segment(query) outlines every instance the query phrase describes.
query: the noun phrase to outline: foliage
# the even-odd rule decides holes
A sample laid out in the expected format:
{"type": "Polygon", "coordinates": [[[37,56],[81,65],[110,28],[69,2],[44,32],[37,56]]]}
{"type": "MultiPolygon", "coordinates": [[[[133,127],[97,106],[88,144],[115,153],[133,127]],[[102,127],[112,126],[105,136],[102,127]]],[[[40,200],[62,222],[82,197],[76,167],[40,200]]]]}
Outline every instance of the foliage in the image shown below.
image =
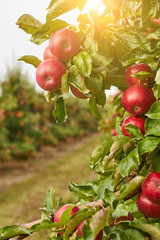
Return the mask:
{"type": "MultiPolygon", "coordinates": [[[[110,1],[102,0],[105,7],[104,13],[98,15],[97,9],[91,10],[89,14],[80,14],[78,17],[79,26],[75,27],[66,23],[68,27],[75,30],[79,34],[81,41],[81,51],[69,61],[65,62],[68,74],[64,76],[61,90],[63,94],[59,97],[59,93],[48,92],[48,98],[57,103],[56,119],[61,120],[66,118],[65,104],[67,96],[66,91],[71,83],[89,97],[89,104],[91,112],[97,117],[102,117],[96,105],[104,106],[106,100],[105,96],[105,89],[109,89],[111,85],[114,85],[122,91],[127,87],[124,76],[127,66],[136,63],[143,62],[149,64],[154,71],[154,79],[153,90],[157,101],[152,106],[146,115],[147,119],[145,125],[145,135],[140,134],[136,127],[128,126],[127,129],[131,135],[131,138],[122,135],[120,124],[122,120],[123,114],[119,108],[121,118],[117,118],[116,129],[118,136],[108,136],[102,140],[93,152],[91,156],[89,164],[90,168],[96,172],[98,177],[95,182],[86,184],[79,186],[75,183],[71,182],[69,186],[70,191],[79,196],[79,201],[77,204],[81,210],[70,219],[69,215],[69,211],[64,212],[61,218],[61,223],[57,226],[54,222],[54,213],[57,208],[55,201],[53,189],[48,192],[45,200],[41,222],[29,228],[22,229],[14,226],[7,227],[0,229],[3,239],[9,238],[10,236],[19,235],[21,231],[28,236],[35,231],[46,228],[51,228],[50,240],[55,239],[82,239],[82,237],[76,236],[75,230],[79,223],[87,219],[83,229],[83,240],[94,239],[99,231],[103,228],[103,239],[118,240],[151,239],[151,237],[158,240],[160,239],[160,218],[154,219],[146,217],[139,211],[136,203],[138,194],[141,190],[141,185],[148,174],[155,171],[160,172],[159,163],[160,129],[159,100],[159,59],[160,55],[159,44],[159,27],[158,20],[153,20],[159,17],[160,4],[159,0],[118,0],[110,1]],[[86,85],[88,90],[92,84],[93,89],[88,93],[79,75],[84,75],[87,79],[86,85]],[[63,235],[56,235],[58,231],[63,231],[63,235]],[[64,112],[64,116],[60,115],[64,112]]],[[[49,39],[52,33],[56,30],[64,27],[64,22],[58,21],[55,18],[76,7],[82,10],[87,0],[80,1],[66,0],[56,0],[51,2],[47,10],[46,23],[43,24],[29,15],[24,15],[19,19],[17,23],[23,30],[32,35],[30,40],[36,44],[40,44],[49,39]]],[[[26,62],[33,64],[33,56],[30,61],[28,57],[26,62]]],[[[122,106],[117,101],[118,106],[122,106]]],[[[23,57],[24,62],[26,57],[23,57]]]]}

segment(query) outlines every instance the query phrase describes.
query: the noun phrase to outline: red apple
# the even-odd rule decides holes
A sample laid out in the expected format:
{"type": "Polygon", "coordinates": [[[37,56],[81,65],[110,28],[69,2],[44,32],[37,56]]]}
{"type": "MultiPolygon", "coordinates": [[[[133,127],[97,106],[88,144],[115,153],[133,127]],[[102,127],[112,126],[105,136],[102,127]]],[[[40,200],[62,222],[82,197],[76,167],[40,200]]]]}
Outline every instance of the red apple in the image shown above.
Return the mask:
{"type": "Polygon", "coordinates": [[[60,89],[61,85],[61,77],[65,74],[66,70],[66,68],[64,64],[58,60],[56,59],[49,59],[42,61],[39,65],[36,71],[36,80],[39,86],[43,89],[47,91],[56,91],[60,89]]]}
{"type": "Polygon", "coordinates": [[[110,133],[111,133],[112,136],[118,136],[117,131],[116,133],[116,129],[111,129],[110,133]]]}
{"type": "MultiPolygon", "coordinates": [[[[77,228],[78,232],[77,230],[77,236],[82,236],[83,234],[82,230],[84,223],[85,225],[86,220],[82,221],[78,226],[77,228]]],[[[102,240],[103,234],[103,230],[101,230],[97,235],[95,239],[93,240],[102,240]]]]}
{"type": "Polygon", "coordinates": [[[44,60],[49,59],[54,59],[55,58],[51,52],[49,48],[49,46],[47,46],[44,51],[43,54],[43,58],[44,60]]]}
{"type": "Polygon", "coordinates": [[[145,134],[145,130],[144,126],[146,118],[143,116],[136,116],[132,115],[123,120],[122,124],[121,125],[122,132],[124,136],[128,136],[131,137],[131,136],[127,131],[125,128],[127,125],[131,124],[135,126],[136,127],[138,127],[143,135],[145,134]]]}
{"type": "Polygon", "coordinates": [[[146,217],[153,218],[160,218],[160,204],[157,204],[152,202],[141,193],[140,193],[137,199],[137,204],[139,211],[145,215],[146,217]]]}
{"type": "MultiPolygon", "coordinates": [[[[63,205],[55,214],[54,218],[54,222],[60,222],[60,219],[64,211],[68,209],[72,204],[65,204],[67,205],[63,205]]],[[[71,212],[71,216],[69,217],[71,217],[77,212],[80,210],[77,206],[74,206],[71,212]]],[[[60,232],[58,233],[62,235],[63,233],[64,232],[60,232]]]]}
{"type": "Polygon", "coordinates": [[[52,54],[57,58],[63,60],[67,60],[73,58],[80,50],[80,40],[76,32],[72,31],[74,30],[66,29],[65,28],[63,29],[57,30],[57,31],[53,33],[49,41],[49,47],[52,54]]]}
{"type": "Polygon", "coordinates": [[[131,86],[124,91],[122,98],[122,104],[126,111],[134,115],[142,115],[146,113],[150,108],[151,106],[156,100],[151,89],[143,85],[135,85],[131,86]]]}
{"type": "Polygon", "coordinates": [[[149,174],[145,180],[144,181],[142,185],[142,191],[143,195],[149,199],[149,200],[153,202],[153,203],[160,204],[160,173],[156,172],[152,172],[154,173],[149,174]]]}
{"type": "Polygon", "coordinates": [[[139,73],[139,72],[143,71],[147,72],[152,73],[152,69],[148,65],[143,63],[138,63],[140,64],[135,64],[128,67],[125,73],[125,79],[129,87],[130,86],[140,84],[148,85],[152,82],[153,78],[154,77],[149,77],[144,79],[141,81],[135,77],[130,76],[130,75],[139,73]]]}

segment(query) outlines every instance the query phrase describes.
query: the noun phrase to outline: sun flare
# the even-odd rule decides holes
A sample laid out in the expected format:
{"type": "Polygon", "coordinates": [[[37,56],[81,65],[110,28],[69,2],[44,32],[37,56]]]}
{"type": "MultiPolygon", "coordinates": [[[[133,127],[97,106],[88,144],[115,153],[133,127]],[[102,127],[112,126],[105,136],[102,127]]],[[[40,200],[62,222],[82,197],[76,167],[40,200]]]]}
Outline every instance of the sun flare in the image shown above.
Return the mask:
{"type": "Polygon", "coordinates": [[[98,11],[98,15],[100,15],[104,12],[105,8],[105,5],[101,3],[103,2],[100,0],[91,0],[89,1],[85,4],[85,5],[83,9],[83,13],[87,13],[88,14],[90,10],[95,9],[99,10],[98,11]]]}

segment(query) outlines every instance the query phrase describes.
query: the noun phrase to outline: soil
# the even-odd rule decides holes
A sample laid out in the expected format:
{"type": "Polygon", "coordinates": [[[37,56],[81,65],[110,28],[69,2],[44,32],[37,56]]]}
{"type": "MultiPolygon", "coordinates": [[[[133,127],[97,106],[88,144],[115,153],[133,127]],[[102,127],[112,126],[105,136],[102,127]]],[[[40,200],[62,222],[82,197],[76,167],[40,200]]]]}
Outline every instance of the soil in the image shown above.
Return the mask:
{"type": "Polygon", "coordinates": [[[79,138],[71,138],[67,139],[67,141],[59,143],[59,145],[57,146],[43,146],[41,150],[42,151],[37,152],[34,158],[35,159],[23,160],[13,161],[6,163],[1,163],[0,170],[0,194],[9,189],[13,186],[32,177],[35,174],[40,171],[52,162],[59,158],[64,157],[66,153],[67,154],[73,151],[78,149],[93,138],[94,137],[99,135],[99,133],[93,133],[86,136],[79,138]]]}

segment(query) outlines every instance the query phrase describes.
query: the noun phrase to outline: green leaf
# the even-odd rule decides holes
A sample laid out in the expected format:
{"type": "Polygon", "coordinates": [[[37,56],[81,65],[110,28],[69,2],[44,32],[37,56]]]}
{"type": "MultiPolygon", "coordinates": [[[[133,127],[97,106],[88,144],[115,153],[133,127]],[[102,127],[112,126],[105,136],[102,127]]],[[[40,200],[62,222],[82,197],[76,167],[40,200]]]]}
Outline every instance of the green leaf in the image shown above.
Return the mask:
{"type": "Polygon", "coordinates": [[[101,116],[98,110],[96,100],[94,96],[92,96],[89,100],[89,107],[91,112],[96,118],[101,119],[101,116]]]}
{"type": "Polygon", "coordinates": [[[62,214],[60,218],[60,222],[65,225],[67,225],[71,217],[71,213],[74,206],[75,205],[70,205],[62,214]]]}
{"type": "Polygon", "coordinates": [[[60,89],[59,91],[46,91],[44,92],[44,96],[47,102],[54,102],[58,99],[61,94],[61,93],[60,89]]]}
{"type": "Polygon", "coordinates": [[[153,159],[152,160],[152,168],[153,172],[160,172],[160,150],[157,150],[154,155],[153,159]]]}
{"type": "Polygon", "coordinates": [[[127,197],[128,195],[133,193],[135,189],[136,190],[139,187],[144,180],[144,177],[140,176],[136,176],[135,178],[130,181],[126,184],[121,187],[120,192],[120,197],[119,195],[117,199],[119,200],[119,201],[127,197]]]}
{"type": "Polygon", "coordinates": [[[96,102],[97,104],[102,106],[102,109],[106,103],[106,95],[104,91],[96,91],[95,94],[96,102]]]}
{"type": "Polygon", "coordinates": [[[39,30],[32,35],[31,40],[33,42],[37,44],[41,44],[43,41],[44,39],[44,41],[48,39],[49,39],[50,36],[56,31],[62,28],[66,28],[69,24],[66,22],[62,20],[56,19],[56,20],[45,23],[39,30]]]}
{"type": "Polygon", "coordinates": [[[121,137],[124,136],[122,132],[121,125],[123,119],[121,117],[117,117],[116,119],[116,123],[115,128],[118,135],[119,136],[121,137]]]}
{"type": "Polygon", "coordinates": [[[47,14],[46,19],[48,21],[50,21],[55,18],[73,9],[77,7],[85,1],[83,0],[76,0],[78,1],[72,0],[58,0],[58,1],[56,0],[53,4],[53,1],[49,7],[49,10],[47,14]]]}
{"type": "Polygon", "coordinates": [[[152,152],[157,146],[160,142],[160,137],[156,137],[152,136],[151,137],[147,137],[143,139],[143,140],[139,142],[138,146],[139,154],[141,154],[141,155],[148,152],[152,152]]]}
{"type": "Polygon", "coordinates": [[[138,127],[131,125],[133,124],[129,124],[124,128],[126,129],[129,134],[130,132],[131,137],[134,138],[138,137],[142,137],[142,135],[140,129],[138,127]]]}
{"type": "Polygon", "coordinates": [[[159,128],[160,124],[160,119],[158,119],[156,120],[147,118],[145,121],[145,133],[147,136],[152,135],[156,136],[160,136],[160,126],[159,128]]]}
{"type": "Polygon", "coordinates": [[[23,61],[32,65],[36,68],[38,67],[41,62],[42,61],[38,58],[32,55],[25,55],[23,56],[17,60],[19,61],[23,61]]]}
{"type": "Polygon", "coordinates": [[[160,119],[160,101],[155,101],[157,102],[153,103],[150,109],[145,115],[146,116],[151,119],[160,119]]]}
{"type": "Polygon", "coordinates": [[[114,189],[114,180],[113,175],[114,177],[114,172],[108,172],[110,173],[106,173],[108,174],[106,175],[104,180],[101,180],[100,184],[98,185],[97,192],[98,198],[103,198],[105,193],[106,188],[107,189],[111,191],[115,190],[114,189]]]}
{"type": "Polygon", "coordinates": [[[132,226],[136,228],[141,230],[142,231],[146,232],[155,238],[155,239],[160,240],[160,223],[148,223],[142,220],[137,220],[139,219],[135,220],[131,222],[130,221],[130,226],[132,226]]]}
{"type": "Polygon", "coordinates": [[[129,172],[134,169],[138,169],[139,164],[140,164],[139,160],[138,147],[137,147],[132,151],[124,158],[120,161],[119,166],[119,170],[122,177],[124,177],[128,176],[129,172]]]}
{"type": "Polygon", "coordinates": [[[54,212],[52,211],[56,208],[55,205],[55,191],[53,189],[53,188],[49,190],[48,191],[45,197],[44,203],[44,207],[49,211],[54,212]]]}
{"type": "Polygon", "coordinates": [[[27,228],[17,225],[11,225],[13,226],[8,226],[1,228],[0,229],[0,239],[2,240],[6,240],[12,238],[10,237],[18,236],[22,234],[26,234],[29,235],[31,234],[30,230],[26,229],[27,228]]]}
{"type": "Polygon", "coordinates": [[[113,203],[116,197],[115,198],[115,193],[114,192],[107,189],[106,189],[104,193],[104,195],[103,199],[106,205],[107,204],[108,204],[112,206],[113,203]]]}
{"type": "Polygon", "coordinates": [[[75,193],[77,195],[82,198],[87,198],[91,200],[95,200],[94,199],[96,195],[96,194],[92,186],[90,185],[83,185],[79,186],[76,184],[72,182],[69,185],[69,189],[70,191],[75,193]]]}
{"type": "Polygon", "coordinates": [[[129,240],[139,240],[137,239],[141,240],[145,240],[145,236],[144,235],[143,236],[141,232],[135,229],[126,229],[125,231],[128,236],[129,236],[129,240]]]}
{"type": "Polygon", "coordinates": [[[116,218],[120,218],[122,216],[128,216],[129,211],[128,206],[124,205],[126,204],[120,203],[116,208],[116,210],[112,213],[112,217],[116,218]]]}
{"type": "Polygon", "coordinates": [[[68,77],[69,72],[68,71],[62,76],[61,81],[61,92],[64,94],[68,93],[69,90],[68,77]]]}
{"type": "Polygon", "coordinates": [[[96,72],[92,72],[89,78],[86,77],[85,80],[86,85],[88,89],[99,91],[102,91],[103,82],[103,78],[101,73],[96,72]]]}
{"type": "Polygon", "coordinates": [[[25,32],[29,34],[33,34],[39,30],[43,24],[38,20],[32,16],[28,14],[25,14],[21,16],[16,23],[17,26],[18,24],[19,28],[20,28],[25,31],[25,32]]]}
{"type": "Polygon", "coordinates": [[[33,225],[30,229],[31,232],[34,232],[42,230],[51,228],[56,227],[63,227],[63,226],[60,222],[54,223],[50,220],[43,220],[43,221],[37,224],[33,225]]]}
{"type": "Polygon", "coordinates": [[[94,33],[93,32],[89,32],[86,36],[85,41],[84,39],[84,44],[85,48],[90,52],[88,53],[95,54],[98,50],[98,46],[97,42],[94,38],[94,33]]]}
{"type": "Polygon", "coordinates": [[[61,97],[57,99],[55,108],[52,113],[57,123],[62,123],[66,121],[67,117],[67,113],[65,103],[63,98],[61,97]]]}
{"type": "Polygon", "coordinates": [[[100,160],[102,160],[104,156],[108,154],[110,150],[110,148],[113,142],[113,138],[108,138],[104,140],[94,149],[94,151],[92,153],[89,164],[91,169],[93,169],[96,165],[96,163],[100,160]]]}
{"type": "Polygon", "coordinates": [[[73,59],[73,61],[75,65],[79,71],[83,76],[87,77],[91,74],[92,68],[92,61],[91,57],[88,53],[83,51],[83,52],[78,53],[73,59]]]}
{"type": "Polygon", "coordinates": [[[91,55],[93,64],[97,66],[106,66],[110,64],[113,60],[114,58],[113,56],[108,54],[104,55],[97,53],[95,54],[93,54],[91,55]]]}

